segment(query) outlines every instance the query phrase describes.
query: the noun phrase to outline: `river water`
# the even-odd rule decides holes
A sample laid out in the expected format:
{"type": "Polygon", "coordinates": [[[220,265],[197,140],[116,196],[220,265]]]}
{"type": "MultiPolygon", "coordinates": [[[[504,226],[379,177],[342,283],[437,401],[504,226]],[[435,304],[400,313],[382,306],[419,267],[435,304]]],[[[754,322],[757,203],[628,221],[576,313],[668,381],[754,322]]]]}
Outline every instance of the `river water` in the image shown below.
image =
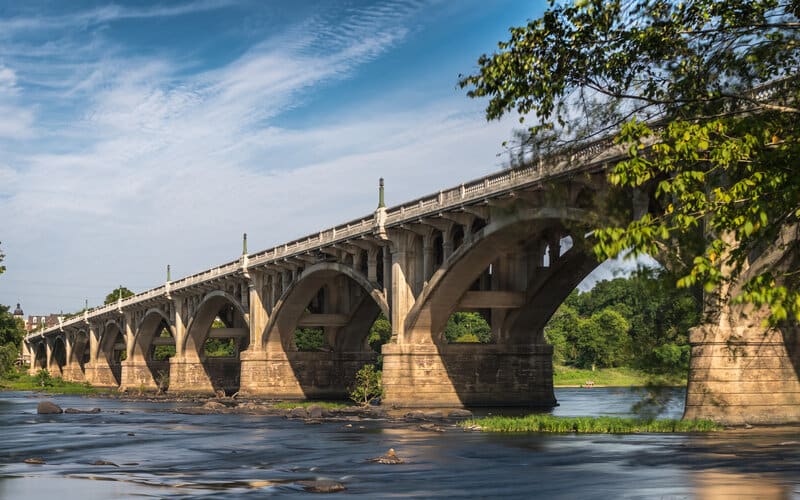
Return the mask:
{"type": "MultiPolygon", "coordinates": [[[[188,415],[172,413],[176,403],[125,402],[113,399],[60,396],[46,396],[63,407],[102,408],[100,414],[36,415],[36,405],[44,396],[20,392],[0,392],[0,499],[208,498],[310,497],[299,481],[333,480],[347,487],[337,497],[388,498],[705,498],[800,498],[800,428],[752,429],[702,435],[659,435],[489,434],[449,429],[443,433],[422,429],[416,425],[376,420],[314,424],[272,416],[222,415],[188,415]],[[385,465],[369,461],[393,447],[405,464],[385,465]],[[45,465],[25,464],[24,458],[44,457],[45,465]],[[116,465],[91,465],[97,461],[109,461],[116,465]]],[[[558,389],[556,415],[627,415],[641,394],[626,389],[598,388],[590,389],[558,389]]],[[[667,417],[681,416],[683,391],[676,391],[665,412],[667,417]]]]}

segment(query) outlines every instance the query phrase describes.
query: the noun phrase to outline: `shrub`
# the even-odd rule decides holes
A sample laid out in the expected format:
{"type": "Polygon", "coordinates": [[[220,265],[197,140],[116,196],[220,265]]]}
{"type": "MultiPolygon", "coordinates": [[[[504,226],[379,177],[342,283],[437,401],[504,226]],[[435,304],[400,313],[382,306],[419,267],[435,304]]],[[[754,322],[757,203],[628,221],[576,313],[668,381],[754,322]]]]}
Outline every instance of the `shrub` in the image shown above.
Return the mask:
{"type": "Polygon", "coordinates": [[[368,364],[362,367],[356,374],[355,384],[350,391],[350,398],[356,403],[365,406],[369,405],[374,400],[382,396],[382,387],[381,378],[382,372],[377,370],[374,365],[368,364]]]}
{"type": "Polygon", "coordinates": [[[47,369],[40,369],[34,377],[35,382],[42,387],[51,387],[54,385],[54,381],[47,369]]]}

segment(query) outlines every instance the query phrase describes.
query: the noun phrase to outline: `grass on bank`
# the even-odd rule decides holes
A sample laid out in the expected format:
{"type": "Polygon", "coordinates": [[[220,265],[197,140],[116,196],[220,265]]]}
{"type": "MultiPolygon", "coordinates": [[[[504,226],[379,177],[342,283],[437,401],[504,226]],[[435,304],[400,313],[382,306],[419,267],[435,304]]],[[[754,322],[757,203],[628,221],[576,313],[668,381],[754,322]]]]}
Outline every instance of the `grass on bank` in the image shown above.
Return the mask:
{"type": "Polygon", "coordinates": [[[560,433],[644,433],[707,432],[723,430],[722,426],[710,420],[648,420],[632,418],[608,417],[559,417],[543,414],[533,414],[522,417],[509,417],[497,416],[467,420],[458,424],[463,427],[488,432],[537,432],[560,433]]]}
{"type": "Polygon", "coordinates": [[[629,367],[607,368],[596,369],[595,371],[554,364],[553,371],[553,380],[554,386],[581,386],[590,381],[596,386],[607,386],[622,387],[655,385],[660,386],[685,386],[687,382],[686,376],[666,375],[655,375],[629,367]]]}
{"type": "Polygon", "coordinates": [[[109,392],[109,389],[92,387],[89,383],[72,382],[66,381],[59,377],[53,377],[45,370],[41,370],[35,375],[30,375],[21,371],[15,370],[3,376],[0,380],[0,390],[31,391],[45,392],[58,394],[87,395],[105,393],[109,392]]]}

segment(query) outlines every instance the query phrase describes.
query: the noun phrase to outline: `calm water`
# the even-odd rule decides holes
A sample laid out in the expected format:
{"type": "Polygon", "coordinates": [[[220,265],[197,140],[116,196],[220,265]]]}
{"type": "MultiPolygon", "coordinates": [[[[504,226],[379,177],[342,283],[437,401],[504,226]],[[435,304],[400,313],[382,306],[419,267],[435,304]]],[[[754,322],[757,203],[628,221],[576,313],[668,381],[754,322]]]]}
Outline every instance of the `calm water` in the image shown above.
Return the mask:
{"type": "MultiPolygon", "coordinates": [[[[0,499],[57,498],[210,498],[308,497],[306,492],[296,481],[326,479],[342,482],[348,489],[338,497],[389,498],[471,497],[476,498],[800,498],[800,430],[751,430],[699,436],[677,435],[493,435],[456,431],[438,433],[380,421],[361,421],[347,427],[341,422],[310,425],[277,417],[229,415],[181,415],[168,412],[172,405],[48,395],[62,407],[103,408],[102,414],[40,416],[35,413],[39,397],[26,393],[0,393],[0,499]],[[383,465],[367,461],[393,447],[407,463],[400,465],[383,465]],[[29,465],[22,462],[27,457],[44,457],[47,465],[29,465]],[[99,460],[114,462],[119,467],[90,465],[99,460]]],[[[557,389],[560,406],[553,411],[558,415],[626,415],[640,396],[625,389],[557,389]]],[[[679,417],[682,410],[682,393],[678,393],[667,409],[668,416],[679,417]]]]}

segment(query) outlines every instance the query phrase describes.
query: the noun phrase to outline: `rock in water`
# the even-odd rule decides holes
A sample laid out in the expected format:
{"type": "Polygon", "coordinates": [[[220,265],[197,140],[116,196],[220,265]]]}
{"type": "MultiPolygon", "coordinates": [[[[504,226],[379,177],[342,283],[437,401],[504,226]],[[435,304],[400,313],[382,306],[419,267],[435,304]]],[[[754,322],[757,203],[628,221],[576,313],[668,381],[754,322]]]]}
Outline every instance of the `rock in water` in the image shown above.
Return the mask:
{"type": "Polygon", "coordinates": [[[374,458],[370,460],[381,464],[400,464],[404,463],[402,459],[397,456],[395,450],[391,447],[386,454],[380,457],[374,458]]]}
{"type": "Polygon", "coordinates": [[[448,417],[452,419],[471,418],[473,417],[473,413],[471,411],[464,409],[457,409],[449,412],[448,417]]]}
{"type": "Polygon", "coordinates": [[[306,409],[302,407],[297,407],[290,410],[290,411],[288,415],[290,418],[306,418],[308,417],[308,413],[306,409]]]}
{"type": "Polygon", "coordinates": [[[207,409],[216,410],[226,409],[227,407],[226,405],[220,402],[216,401],[207,401],[203,406],[203,408],[207,409]]]}
{"type": "Polygon", "coordinates": [[[100,408],[93,408],[90,410],[84,410],[73,408],[68,408],[64,410],[65,415],[66,414],[94,414],[102,412],[100,408]]]}
{"type": "Polygon", "coordinates": [[[117,464],[109,461],[102,460],[98,460],[93,462],[89,465],[102,466],[109,466],[120,467],[117,464]]]}
{"type": "Polygon", "coordinates": [[[323,408],[318,405],[313,405],[308,407],[307,411],[309,417],[315,419],[319,419],[323,417],[323,408]]]}
{"type": "Polygon", "coordinates": [[[62,408],[50,401],[42,401],[38,403],[37,410],[37,414],[59,414],[63,413],[62,408]]]}
{"type": "Polygon", "coordinates": [[[44,464],[46,463],[44,459],[40,457],[33,457],[23,460],[24,463],[29,464],[34,464],[39,465],[44,464]]]}
{"type": "Polygon", "coordinates": [[[343,491],[347,488],[341,483],[330,480],[313,480],[311,481],[298,481],[297,484],[303,487],[307,492],[320,493],[333,493],[343,491]]]}

